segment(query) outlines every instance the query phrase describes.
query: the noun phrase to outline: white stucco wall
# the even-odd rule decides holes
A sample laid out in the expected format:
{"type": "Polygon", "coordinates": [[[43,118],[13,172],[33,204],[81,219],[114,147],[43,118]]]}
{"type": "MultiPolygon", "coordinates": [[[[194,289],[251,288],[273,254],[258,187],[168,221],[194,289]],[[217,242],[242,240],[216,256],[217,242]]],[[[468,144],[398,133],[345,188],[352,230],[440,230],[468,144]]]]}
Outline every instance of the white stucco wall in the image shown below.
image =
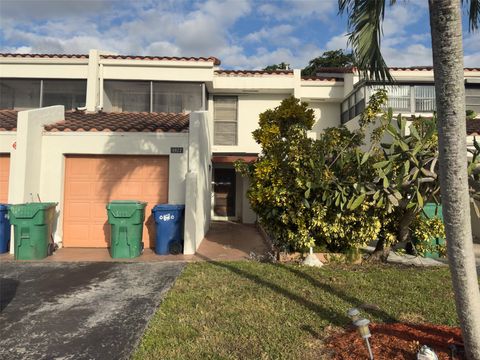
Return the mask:
{"type": "Polygon", "coordinates": [[[0,131],[0,153],[10,153],[14,151],[13,145],[16,140],[16,131],[0,131]]]}
{"type": "Polygon", "coordinates": [[[210,201],[211,197],[211,148],[210,135],[208,117],[208,113],[204,111],[190,113],[188,153],[188,170],[186,186],[185,213],[184,254],[193,254],[198,248],[209,228],[210,222],[211,205],[210,201]]]}
{"type": "Polygon", "coordinates": [[[312,129],[315,133],[319,134],[325,129],[331,127],[336,127],[340,125],[340,103],[328,102],[316,102],[310,101],[308,106],[314,110],[315,116],[316,121],[312,129]]]}
{"type": "Polygon", "coordinates": [[[36,58],[4,58],[0,57],[0,77],[13,78],[36,78],[69,79],[86,79],[88,71],[88,59],[58,59],[36,58]]]}
{"type": "Polygon", "coordinates": [[[213,62],[175,61],[139,60],[100,59],[98,64],[103,65],[102,76],[105,80],[109,79],[126,80],[148,80],[171,81],[188,81],[213,82],[213,62]]]}

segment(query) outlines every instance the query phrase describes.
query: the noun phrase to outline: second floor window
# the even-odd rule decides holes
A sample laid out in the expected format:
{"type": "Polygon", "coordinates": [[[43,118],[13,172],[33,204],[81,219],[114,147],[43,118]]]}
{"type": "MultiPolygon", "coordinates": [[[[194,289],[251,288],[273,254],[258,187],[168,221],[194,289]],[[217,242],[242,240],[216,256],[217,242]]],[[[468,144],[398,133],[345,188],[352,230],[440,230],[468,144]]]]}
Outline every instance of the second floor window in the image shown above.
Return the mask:
{"type": "Polygon", "coordinates": [[[40,91],[41,87],[41,80],[33,79],[0,79],[0,109],[7,109],[24,110],[29,109],[41,107],[41,95],[40,91]]]}
{"type": "Polygon", "coordinates": [[[48,106],[59,105],[63,105],[66,110],[72,110],[76,108],[85,106],[86,96],[86,80],[64,79],[10,79],[4,78],[0,80],[0,109],[7,109],[23,110],[48,106]]]}
{"type": "Polygon", "coordinates": [[[238,124],[237,119],[238,113],[237,109],[238,101],[237,97],[227,96],[214,96],[214,145],[228,145],[233,146],[238,144],[237,140],[238,124]]]}
{"type": "Polygon", "coordinates": [[[186,83],[143,81],[104,80],[104,111],[109,112],[163,112],[180,113],[201,110],[204,103],[202,99],[203,95],[203,84],[199,83],[186,83]]]}
{"type": "Polygon", "coordinates": [[[86,98],[86,89],[87,85],[86,81],[80,80],[56,80],[44,80],[42,89],[43,95],[42,106],[63,105],[65,106],[65,110],[71,110],[76,108],[85,106],[86,98]]]}
{"type": "Polygon", "coordinates": [[[468,87],[465,89],[466,93],[466,109],[475,111],[478,114],[480,114],[480,86],[477,85],[477,87],[468,87]]]}
{"type": "Polygon", "coordinates": [[[150,82],[142,81],[118,81],[104,81],[104,111],[109,112],[150,112],[150,82]]]}
{"type": "Polygon", "coordinates": [[[414,86],[415,92],[415,107],[414,112],[433,112],[436,110],[435,95],[435,90],[434,86],[414,86]]]}

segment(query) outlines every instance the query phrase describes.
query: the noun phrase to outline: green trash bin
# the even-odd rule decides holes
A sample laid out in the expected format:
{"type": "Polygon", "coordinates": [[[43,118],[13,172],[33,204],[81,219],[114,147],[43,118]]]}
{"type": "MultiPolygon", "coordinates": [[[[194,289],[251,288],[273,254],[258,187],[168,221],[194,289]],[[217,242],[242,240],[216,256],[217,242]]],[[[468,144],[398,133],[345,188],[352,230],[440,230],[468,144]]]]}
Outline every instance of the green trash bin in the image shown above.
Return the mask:
{"type": "Polygon", "coordinates": [[[49,247],[53,246],[53,242],[50,241],[52,234],[52,228],[55,215],[55,210],[57,203],[52,203],[31,203],[11,205],[8,212],[10,222],[14,227],[14,258],[17,260],[37,260],[45,258],[49,255],[49,247]]]}
{"type": "Polygon", "coordinates": [[[133,258],[137,257],[142,253],[143,249],[142,234],[143,236],[143,224],[145,217],[145,208],[148,203],[136,201],[119,200],[108,203],[106,207],[108,215],[108,221],[111,226],[110,239],[110,253],[112,258],[133,258]]]}

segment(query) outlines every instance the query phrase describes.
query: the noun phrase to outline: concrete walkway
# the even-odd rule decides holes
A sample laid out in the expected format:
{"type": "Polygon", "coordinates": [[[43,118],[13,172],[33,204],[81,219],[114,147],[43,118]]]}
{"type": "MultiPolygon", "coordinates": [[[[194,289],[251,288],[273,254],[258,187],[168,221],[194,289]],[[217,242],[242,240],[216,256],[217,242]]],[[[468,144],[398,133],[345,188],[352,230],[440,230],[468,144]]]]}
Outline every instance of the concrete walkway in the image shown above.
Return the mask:
{"type": "MultiPolygon", "coordinates": [[[[267,246],[262,236],[255,225],[242,224],[237,222],[225,221],[211,222],[210,229],[198,249],[196,255],[158,255],[151,249],[145,249],[143,254],[139,257],[132,259],[112,259],[107,248],[63,248],[59,249],[51,256],[46,258],[41,262],[143,262],[202,261],[208,260],[217,261],[229,261],[244,260],[250,258],[252,254],[259,255],[264,255],[267,251],[267,246]]],[[[12,254],[0,254],[0,262],[14,261],[12,254]]]]}
{"type": "Polygon", "coordinates": [[[16,360],[67,359],[128,359],[142,336],[148,321],[154,313],[164,296],[183,269],[183,263],[106,263],[7,262],[0,265],[0,303],[1,307],[0,320],[0,359],[16,360]]]}

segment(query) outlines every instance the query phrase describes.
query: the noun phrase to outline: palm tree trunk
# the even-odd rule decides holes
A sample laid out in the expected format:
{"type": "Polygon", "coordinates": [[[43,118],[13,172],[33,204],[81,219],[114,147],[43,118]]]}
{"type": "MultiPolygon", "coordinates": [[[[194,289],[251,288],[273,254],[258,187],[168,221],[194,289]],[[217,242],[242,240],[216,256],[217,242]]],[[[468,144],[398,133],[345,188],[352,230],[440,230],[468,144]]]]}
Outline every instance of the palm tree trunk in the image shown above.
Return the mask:
{"type": "Polygon", "coordinates": [[[447,242],[447,249],[457,310],[468,359],[480,360],[480,294],[474,256],[469,207],[469,199],[467,179],[467,157],[464,83],[461,8],[459,0],[429,0],[430,18],[437,111],[438,115],[440,178],[442,202],[447,242]]]}

